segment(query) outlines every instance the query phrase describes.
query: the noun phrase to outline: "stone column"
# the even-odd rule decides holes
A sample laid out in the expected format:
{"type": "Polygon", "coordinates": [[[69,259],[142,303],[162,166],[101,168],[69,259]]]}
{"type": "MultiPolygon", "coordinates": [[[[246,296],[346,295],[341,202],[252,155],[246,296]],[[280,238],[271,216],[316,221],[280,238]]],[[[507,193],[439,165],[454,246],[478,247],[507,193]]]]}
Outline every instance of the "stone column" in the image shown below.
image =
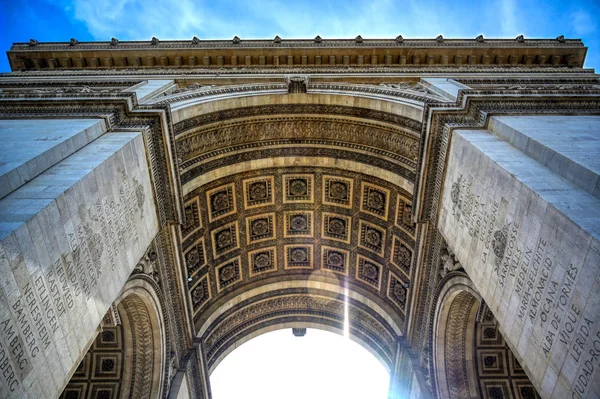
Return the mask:
{"type": "Polygon", "coordinates": [[[190,350],[188,354],[186,373],[191,393],[193,398],[207,399],[211,399],[212,395],[211,393],[210,382],[203,346],[199,341],[194,343],[195,348],[190,350]]]}
{"type": "Polygon", "coordinates": [[[0,336],[0,397],[21,397],[26,392],[29,397],[57,398],[95,337],[98,325],[158,230],[157,216],[142,133],[105,133],[104,120],[0,121],[3,141],[11,141],[11,151],[2,152],[6,167],[0,178],[10,180],[10,191],[3,192],[0,201],[0,336]]]}
{"type": "Polygon", "coordinates": [[[390,383],[388,399],[403,399],[407,398],[416,399],[428,399],[432,398],[430,388],[427,384],[427,379],[418,363],[417,357],[412,353],[410,348],[399,339],[397,346],[396,357],[393,368],[390,373],[390,383]]]}
{"type": "Polygon", "coordinates": [[[438,228],[471,278],[498,321],[502,334],[543,398],[579,398],[600,396],[600,232],[600,203],[599,188],[600,118],[588,116],[491,117],[488,129],[468,130],[455,130],[452,135],[442,196],[438,228]]]}

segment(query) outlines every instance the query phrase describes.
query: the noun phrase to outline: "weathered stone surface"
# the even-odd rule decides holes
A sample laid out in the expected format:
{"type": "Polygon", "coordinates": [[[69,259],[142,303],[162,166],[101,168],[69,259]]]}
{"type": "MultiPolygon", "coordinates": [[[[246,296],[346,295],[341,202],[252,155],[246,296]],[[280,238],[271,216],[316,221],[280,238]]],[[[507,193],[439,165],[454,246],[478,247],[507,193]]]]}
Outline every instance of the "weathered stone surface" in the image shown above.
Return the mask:
{"type": "Polygon", "coordinates": [[[72,374],[66,397],[179,397],[210,398],[208,374],[235,347],[257,335],[279,328],[316,327],[338,332],[346,328],[392,371],[390,397],[522,397],[538,397],[502,337],[503,333],[543,397],[600,397],[598,320],[599,207],[598,118],[600,87],[597,76],[583,66],[587,49],[580,40],[564,39],[443,39],[437,39],[273,40],[208,40],[121,42],[16,43],[8,53],[14,73],[0,75],[0,140],[4,170],[0,178],[0,274],[0,397],[54,397],[72,374]],[[108,326],[92,343],[100,318],[111,302],[113,313],[102,324],[108,326]],[[483,322],[495,326],[485,338],[483,322]],[[157,234],[155,203],[162,226],[157,234]]]}
{"type": "Polygon", "coordinates": [[[0,173],[0,199],[15,190],[41,173],[72,154],[98,137],[107,130],[104,121],[100,119],[72,119],[68,120],[60,119],[46,120],[32,119],[30,120],[0,120],[0,173]]]}
{"type": "Polygon", "coordinates": [[[0,246],[0,353],[3,370],[0,386],[0,397],[20,397],[26,392],[29,397],[57,397],[94,338],[97,326],[158,230],[155,208],[142,136],[138,133],[108,133],[97,139],[7,196],[0,201],[0,218],[3,222],[0,246]]]}
{"type": "Polygon", "coordinates": [[[600,327],[598,307],[600,300],[600,282],[597,275],[600,265],[600,201],[593,196],[485,130],[456,130],[453,135],[442,200],[442,208],[438,224],[440,230],[496,317],[505,338],[542,396],[546,398],[593,397],[590,387],[599,367],[600,327]]]}
{"type": "Polygon", "coordinates": [[[552,115],[548,116],[496,116],[491,118],[489,130],[510,143],[529,156],[538,161],[553,171],[596,197],[600,199],[600,159],[598,155],[600,151],[600,116],[577,116],[552,115]]]}

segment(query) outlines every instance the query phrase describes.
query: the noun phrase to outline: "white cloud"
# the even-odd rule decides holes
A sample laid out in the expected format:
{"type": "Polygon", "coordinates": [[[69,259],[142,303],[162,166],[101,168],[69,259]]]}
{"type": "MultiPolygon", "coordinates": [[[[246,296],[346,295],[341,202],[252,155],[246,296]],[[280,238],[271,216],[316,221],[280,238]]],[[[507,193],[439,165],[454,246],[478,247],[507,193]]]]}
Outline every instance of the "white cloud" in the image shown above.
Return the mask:
{"type": "Polygon", "coordinates": [[[66,6],[77,20],[82,21],[96,40],[109,40],[112,36],[122,40],[144,40],[155,36],[161,39],[185,39],[196,35],[202,38],[230,38],[237,35],[243,38],[267,38],[278,34],[284,38],[298,37],[309,38],[319,34],[325,38],[352,38],[359,34],[366,38],[391,37],[402,34],[408,37],[435,37],[443,24],[435,10],[424,7],[417,0],[359,0],[352,2],[344,2],[333,0],[306,0],[295,2],[276,0],[223,0],[215,2],[184,0],[160,0],[154,3],[143,0],[119,0],[112,2],[105,0],[73,0],[72,4],[66,6]]]}
{"type": "Polygon", "coordinates": [[[578,35],[586,35],[591,33],[596,30],[596,24],[594,19],[586,12],[582,10],[578,10],[571,14],[571,21],[574,32],[578,35]]]}
{"type": "Polygon", "coordinates": [[[116,37],[121,40],[134,40],[149,39],[153,36],[163,39],[177,39],[190,38],[195,35],[201,36],[200,32],[212,30],[234,30],[234,23],[209,13],[207,8],[202,6],[202,3],[189,0],[163,0],[152,2],[141,0],[124,0],[112,1],[98,0],[94,1],[84,0],[74,0],[71,7],[75,18],[83,22],[96,40],[107,40],[112,37],[116,37]]]}

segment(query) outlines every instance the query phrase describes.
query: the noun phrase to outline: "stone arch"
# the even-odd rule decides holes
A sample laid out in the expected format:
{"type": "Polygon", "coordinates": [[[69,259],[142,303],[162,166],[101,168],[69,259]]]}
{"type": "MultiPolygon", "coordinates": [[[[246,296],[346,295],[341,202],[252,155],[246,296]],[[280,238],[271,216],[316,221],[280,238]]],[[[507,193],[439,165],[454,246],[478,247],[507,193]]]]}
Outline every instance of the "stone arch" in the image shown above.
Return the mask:
{"type": "Polygon", "coordinates": [[[128,281],[99,328],[99,332],[62,394],[61,398],[69,399],[92,398],[96,399],[129,398],[160,398],[165,396],[166,360],[166,335],[163,314],[157,294],[157,288],[153,280],[142,275],[134,275],[128,281]]]}
{"type": "Polygon", "coordinates": [[[148,278],[141,276],[133,276],[124,286],[120,296],[115,302],[121,318],[124,334],[124,378],[121,392],[128,397],[135,398],[158,398],[164,395],[165,364],[167,360],[166,343],[166,331],[163,312],[154,285],[148,278]]]}
{"type": "Polygon", "coordinates": [[[470,280],[463,274],[458,274],[448,279],[440,292],[436,306],[433,333],[433,367],[437,384],[438,398],[477,398],[475,370],[473,366],[473,346],[468,344],[473,341],[473,327],[481,299],[470,280]]]}
{"type": "MultiPolygon", "coordinates": [[[[233,351],[245,343],[257,337],[270,332],[286,329],[303,328],[307,328],[320,330],[330,332],[341,336],[345,336],[345,331],[341,328],[328,324],[318,320],[307,319],[290,322],[283,322],[265,325],[264,326],[258,325],[250,332],[242,337],[233,344],[228,347],[211,366],[208,371],[210,375],[219,366],[220,362],[224,359],[233,351]]],[[[391,370],[390,364],[377,353],[369,343],[362,340],[355,335],[350,334],[347,338],[357,343],[365,349],[379,361],[389,373],[391,370]]]]}
{"type": "Polygon", "coordinates": [[[347,289],[337,281],[319,278],[304,280],[271,282],[252,288],[234,292],[205,312],[207,316],[198,331],[203,343],[209,372],[213,371],[224,357],[238,346],[254,337],[277,329],[297,327],[304,328],[316,328],[344,335],[358,343],[376,357],[388,371],[392,368],[397,337],[402,334],[399,321],[389,315],[394,313],[384,304],[373,302],[366,293],[347,289]]]}
{"type": "MultiPolygon", "coordinates": [[[[330,105],[375,111],[381,111],[421,122],[424,105],[429,99],[424,95],[416,96],[409,90],[392,90],[384,94],[377,95],[373,93],[350,90],[358,85],[346,85],[347,90],[312,90],[308,93],[289,93],[286,86],[281,85],[279,89],[263,90],[259,84],[246,90],[235,92],[241,88],[235,85],[229,91],[225,90],[217,95],[202,95],[202,92],[190,93],[186,96],[175,96],[170,100],[161,97],[157,103],[170,104],[173,123],[176,124],[204,113],[239,109],[264,106],[276,104],[281,105],[330,105]],[[208,111],[206,106],[210,104],[208,111]]],[[[443,99],[435,98],[436,102],[443,99]]]]}
{"type": "Polygon", "coordinates": [[[432,342],[432,354],[436,393],[439,398],[517,398],[536,399],[540,397],[504,339],[494,316],[485,303],[469,278],[463,272],[452,272],[444,278],[437,297],[432,342]]]}
{"type": "Polygon", "coordinates": [[[180,231],[183,276],[187,282],[187,297],[196,335],[202,346],[208,374],[234,348],[252,337],[272,329],[313,326],[335,332],[346,331],[350,337],[371,352],[390,371],[395,370],[399,345],[411,307],[411,281],[416,273],[419,231],[412,219],[412,200],[419,151],[423,102],[414,98],[390,97],[330,91],[295,93],[280,90],[213,97],[201,97],[171,102],[172,117],[184,203],[184,218],[180,231]],[[291,194],[290,187],[296,179],[309,188],[303,195],[291,194]],[[306,249],[306,263],[292,261],[291,250],[306,249]],[[302,214],[306,229],[291,229],[292,217],[302,214]],[[335,199],[331,191],[334,183],[343,186],[344,196],[335,199]],[[265,198],[251,197],[254,183],[265,198]],[[255,233],[255,221],[260,221],[260,228],[269,233],[255,233]],[[344,219],[345,227],[338,229],[329,227],[344,219]]]}

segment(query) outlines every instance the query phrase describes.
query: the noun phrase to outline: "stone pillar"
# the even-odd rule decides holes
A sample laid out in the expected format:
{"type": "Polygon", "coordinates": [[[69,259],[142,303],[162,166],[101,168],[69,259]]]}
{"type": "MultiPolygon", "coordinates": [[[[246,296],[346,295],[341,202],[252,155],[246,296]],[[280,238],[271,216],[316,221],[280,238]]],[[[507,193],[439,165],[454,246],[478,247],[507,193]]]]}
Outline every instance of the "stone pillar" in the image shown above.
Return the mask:
{"type": "Polygon", "coordinates": [[[172,381],[171,384],[170,390],[168,395],[168,399],[187,399],[191,398],[189,390],[189,386],[186,375],[184,371],[178,371],[172,381]]]}
{"type": "Polygon", "coordinates": [[[13,149],[2,154],[10,170],[3,170],[3,176],[12,176],[10,190],[0,200],[0,353],[0,397],[21,397],[26,392],[29,397],[50,398],[58,397],[97,334],[97,327],[159,229],[142,133],[106,133],[102,120],[64,120],[40,121],[1,121],[2,138],[11,140],[13,149]]]}
{"type": "Polygon", "coordinates": [[[543,398],[588,398],[600,396],[600,228],[599,172],[600,134],[600,117],[542,116],[520,117],[492,117],[487,130],[455,130],[452,135],[438,222],[439,229],[497,319],[502,333],[514,353],[543,398]]]}
{"type": "Polygon", "coordinates": [[[203,345],[199,342],[195,342],[195,349],[190,349],[186,372],[190,388],[191,395],[193,398],[206,399],[211,399],[212,395],[211,392],[209,375],[204,354],[203,345]]]}
{"type": "Polygon", "coordinates": [[[424,376],[422,370],[419,366],[417,357],[411,353],[411,349],[400,341],[398,341],[394,366],[390,373],[390,383],[388,399],[403,399],[407,398],[414,399],[428,399],[432,398],[430,389],[427,385],[426,376],[424,376]]]}

